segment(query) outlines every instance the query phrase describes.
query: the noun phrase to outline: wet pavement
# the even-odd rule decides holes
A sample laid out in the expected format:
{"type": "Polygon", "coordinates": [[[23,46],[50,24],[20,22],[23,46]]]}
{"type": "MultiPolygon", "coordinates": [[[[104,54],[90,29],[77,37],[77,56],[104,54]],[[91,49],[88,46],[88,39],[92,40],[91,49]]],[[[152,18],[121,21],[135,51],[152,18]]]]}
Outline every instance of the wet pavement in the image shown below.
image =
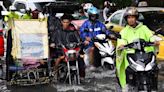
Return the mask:
{"type": "MultiPolygon", "coordinates": [[[[16,86],[7,88],[11,90],[11,92],[117,92],[118,86],[115,76],[115,71],[105,71],[101,68],[100,68],[95,71],[87,71],[86,78],[85,82],[80,85],[76,86],[71,86],[67,84],[53,84],[41,85],[25,87],[20,87],[16,86]]],[[[164,62],[163,62],[159,64],[160,71],[159,75],[158,88],[159,86],[158,92],[164,92],[164,62]]]]}
{"type": "Polygon", "coordinates": [[[52,86],[47,84],[48,85],[38,85],[34,86],[22,87],[16,86],[10,87],[8,88],[12,91],[9,92],[57,92],[57,89],[52,86]]]}

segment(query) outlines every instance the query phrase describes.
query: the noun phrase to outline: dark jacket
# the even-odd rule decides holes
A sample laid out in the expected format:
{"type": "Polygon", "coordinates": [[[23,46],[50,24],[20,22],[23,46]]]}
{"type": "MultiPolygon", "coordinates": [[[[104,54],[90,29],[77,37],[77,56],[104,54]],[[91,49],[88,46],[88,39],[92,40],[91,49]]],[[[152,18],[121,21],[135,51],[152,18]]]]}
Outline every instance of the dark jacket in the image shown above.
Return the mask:
{"type": "MultiPolygon", "coordinates": [[[[3,17],[1,12],[0,13],[0,19],[4,18],[3,17]]],[[[0,11],[2,11],[3,11],[3,9],[1,5],[0,7],[0,11]]]]}
{"type": "Polygon", "coordinates": [[[58,31],[59,33],[62,29],[61,23],[59,18],[55,17],[50,15],[48,18],[48,26],[49,40],[50,45],[51,43],[55,43],[55,44],[59,43],[58,35],[58,31]]]}
{"type": "Polygon", "coordinates": [[[80,37],[77,30],[76,29],[73,24],[70,24],[68,28],[64,30],[62,30],[58,33],[59,35],[58,36],[60,41],[60,45],[61,44],[65,45],[73,42],[79,43],[80,41],[80,37]]]}

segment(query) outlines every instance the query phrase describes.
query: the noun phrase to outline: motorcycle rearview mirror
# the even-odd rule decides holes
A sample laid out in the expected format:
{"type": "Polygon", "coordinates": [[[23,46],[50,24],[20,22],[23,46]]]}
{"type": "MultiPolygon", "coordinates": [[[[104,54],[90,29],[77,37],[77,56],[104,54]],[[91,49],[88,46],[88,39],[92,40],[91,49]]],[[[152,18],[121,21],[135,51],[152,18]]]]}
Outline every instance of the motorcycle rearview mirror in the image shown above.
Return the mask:
{"type": "Polygon", "coordinates": [[[105,21],[105,24],[108,24],[109,22],[110,21],[105,21]]]}
{"type": "Polygon", "coordinates": [[[117,38],[121,39],[121,35],[117,32],[111,31],[111,35],[112,34],[117,38]]]}
{"type": "Polygon", "coordinates": [[[152,35],[154,36],[150,37],[150,41],[149,39],[150,43],[152,39],[153,40],[154,39],[156,41],[162,41],[164,39],[161,37],[156,35],[152,35]]]}
{"type": "Polygon", "coordinates": [[[120,34],[116,34],[116,37],[120,39],[121,39],[121,35],[120,34]]]}
{"type": "Polygon", "coordinates": [[[162,28],[159,28],[155,30],[155,35],[159,34],[163,36],[164,36],[164,30],[163,32],[162,28]]]}
{"type": "Polygon", "coordinates": [[[24,9],[20,9],[19,11],[24,14],[26,13],[26,10],[24,9]]]}
{"type": "Polygon", "coordinates": [[[114,27],[112,24],[109,28],[109,30],[112,30],[114,27]]]}

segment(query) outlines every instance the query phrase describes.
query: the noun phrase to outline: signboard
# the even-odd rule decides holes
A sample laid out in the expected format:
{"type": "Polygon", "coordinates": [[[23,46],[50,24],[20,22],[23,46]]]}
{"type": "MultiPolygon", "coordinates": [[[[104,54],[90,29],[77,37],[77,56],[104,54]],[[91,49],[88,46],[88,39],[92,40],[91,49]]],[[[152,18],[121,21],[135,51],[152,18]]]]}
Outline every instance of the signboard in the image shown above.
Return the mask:
{"type": "Polygon", "coordinates": [[[13,22],[12,31],[12,35],[13,41],[12,39],[13,44],[12,51],[12,56],[15,58],[21,59],[22,58],[26,58],[43,59],[48,58],[48,34],[47,25],[47,21],[31,20],[16,20],[13,22]]]}

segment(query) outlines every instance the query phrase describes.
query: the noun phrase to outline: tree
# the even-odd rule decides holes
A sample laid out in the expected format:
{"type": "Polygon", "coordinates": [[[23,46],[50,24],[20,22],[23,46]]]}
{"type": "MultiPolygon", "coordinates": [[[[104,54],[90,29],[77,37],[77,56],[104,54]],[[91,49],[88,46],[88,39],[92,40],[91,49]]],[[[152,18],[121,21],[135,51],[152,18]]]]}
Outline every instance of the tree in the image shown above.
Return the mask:
{"type": "Polygon", "coordinates": [[[8,8],[11,4],[12,3],[8,0],[0,0],[3,1],[4,6],[8,9],[8,8]]]}

